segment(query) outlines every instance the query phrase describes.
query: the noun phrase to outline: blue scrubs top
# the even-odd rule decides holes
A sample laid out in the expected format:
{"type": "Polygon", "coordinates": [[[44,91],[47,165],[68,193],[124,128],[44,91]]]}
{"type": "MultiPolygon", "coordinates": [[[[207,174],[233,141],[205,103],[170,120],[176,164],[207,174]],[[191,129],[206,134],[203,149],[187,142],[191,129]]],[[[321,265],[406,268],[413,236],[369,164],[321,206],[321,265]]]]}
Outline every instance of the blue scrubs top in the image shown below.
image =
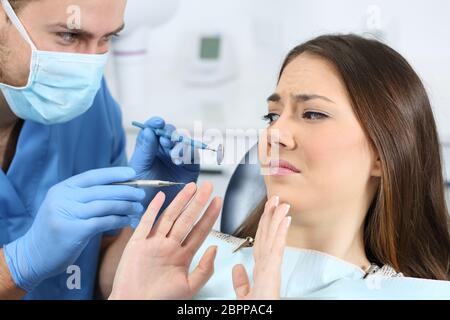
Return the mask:
{"type": "MultiPolygon", "coordinates": [[[[123,166],[127,164],[125,149],[125,136],[121,121],[121,115],[119,107],[110,94],[104,79],[91,109],[81,116],[67,123],[56,125],[48,126],[29,121],[25,121],[18,140],[15,156],[6,175],[0,169],[0,247],[16,239],[25,234],[32,224],[36,214],[48,191],[52,186],[74,175],[93,169],[116,166],[123,166]]],[[[73,273],[64,273],[43,282],[31,292],[26,295],[24,299],[92,299],[94,293],[102,233],[92,239],[79,258],[74,264],[80,267],[81,275],[81,289],[68,289],[67,281],[73,273]]]]}

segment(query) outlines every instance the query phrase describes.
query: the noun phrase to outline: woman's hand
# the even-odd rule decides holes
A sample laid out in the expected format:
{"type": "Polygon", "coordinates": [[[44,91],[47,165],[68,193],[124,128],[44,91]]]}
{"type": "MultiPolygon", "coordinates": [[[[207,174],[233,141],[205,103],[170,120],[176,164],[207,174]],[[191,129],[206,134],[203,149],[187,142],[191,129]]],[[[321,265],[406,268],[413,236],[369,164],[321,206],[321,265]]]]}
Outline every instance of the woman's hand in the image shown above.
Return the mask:
{"type": "Polygon", "coordinates": [[[281,267],[287,232],[292,218],[286,216],[291,206],[285,204],[279,205],[279,197],[272,197],[266,204],[264,212],[261,217],[255,239],[254,250],[253,254],[255,260],[255,264],[253,272],[253,287],[251,287],[247,273],[243,265],[236,265],[233,269],[233,284],[237,299],[244,300],[256,299],[260,300],[265,299],[271,300],[280,298],[281,272],[281,267]]]}
{"type": "Polygon", "coordinates": [[[202,257],[198,265],[192,273],[188,274],[190,264],[195,254],[208,235],[219,214],[221,206],[221,198],[215,198],[210,204],[201,219],[195,224],[207,202],[212,192],[212,184],[206,183],[199,188],[196,194],[195,184],[191,182],[176,197],[154,225],[154,221],[165,199],[164,193],[158,193],[151,203],[125,249],[116,274],[110,299],[188,299],[193,297],[206,283],[213,273],[214,263],[217,247],[209,247],[202,257]]]}

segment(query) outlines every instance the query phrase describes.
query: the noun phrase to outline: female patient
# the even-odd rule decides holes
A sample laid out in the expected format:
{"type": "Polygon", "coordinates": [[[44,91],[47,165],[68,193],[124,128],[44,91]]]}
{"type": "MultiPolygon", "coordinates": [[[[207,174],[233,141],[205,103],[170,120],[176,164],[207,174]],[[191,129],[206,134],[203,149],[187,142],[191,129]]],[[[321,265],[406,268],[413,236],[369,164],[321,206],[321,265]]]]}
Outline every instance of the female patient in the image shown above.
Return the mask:
{"type": "Polygon", "coordinates": [[[157,222],[153,224],[164,197],[161,193],[154,200],[126,248],[118,269],[111,298],[209,298],[274,299],[282,297],[341,298],[450,298],[450,282],[437,280],[450,280],[450,249],[449,218],[445,203],[438,137],[429,100],[420,79],[408,63],[396,52],[382,43],[353,35],[333,36],[320,36],[295,48],[288,55],[282,67],[276,91],[268,98],[267,129],[259,144],[261,165],[269,174],[264,176],[269,200],[255,210],[237,231],[236,238],[209,232],[220,210],[220,200],[216,198],[196,225],[195,223],[211,192],[210,184],[203,185],[195,194],[195,186],[189,185],[178,196],[157,222]],[[254,246],[234,250],[239,238],[254,237],[254,246]],[[194,200],[182,211],[192,196],[194,200]],[[253,269],[251,280],[246,273],[253,269]]]}

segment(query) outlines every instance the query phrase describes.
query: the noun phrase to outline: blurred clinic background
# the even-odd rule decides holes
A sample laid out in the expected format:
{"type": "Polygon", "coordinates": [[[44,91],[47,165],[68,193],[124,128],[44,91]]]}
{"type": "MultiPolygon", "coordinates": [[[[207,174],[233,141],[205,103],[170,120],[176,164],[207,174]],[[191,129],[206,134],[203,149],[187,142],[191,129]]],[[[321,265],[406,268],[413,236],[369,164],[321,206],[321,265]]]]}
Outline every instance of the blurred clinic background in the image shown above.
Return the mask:
{"type": "MultiPolygon", "coordinates": [[[[432,102],[440,133],[443,149],[446,180],[450,180],[450,1],[446,0],[371,0],[128,0],[126,30],[113,44],[113,55],[107,70],[107,79],[113,95],[121,105],[128,141],[128,155],[132,152],[138,130],[130,125],[132,120],[143,121],[154,115],[161,116],[176,126],[192,132],[197,122],[204,129],[216,129],[225,134],[227,129],[238,129],[227,139],[242,147],[230,151],[234,158],[240,159],[248,148],[256,142],[256,136],[247,133],[266,125],[261,119],[267,110],[266,99],[274,90],[279,69],[286,53],[294,46],[312,37],[326,33],[343,33],[372,34],[383,40],[406,57],[420,75],[426,86],[432,102]]],[[[200,180],[212,180],[215,185],[215,194],[224,196],[229,178],[237,165],[238,159],[221,166],[215,165],[210,160],[202,169],[200,180]]],[[[212,156],[205,152],[201,155],[206,159],[212,156]]]]}

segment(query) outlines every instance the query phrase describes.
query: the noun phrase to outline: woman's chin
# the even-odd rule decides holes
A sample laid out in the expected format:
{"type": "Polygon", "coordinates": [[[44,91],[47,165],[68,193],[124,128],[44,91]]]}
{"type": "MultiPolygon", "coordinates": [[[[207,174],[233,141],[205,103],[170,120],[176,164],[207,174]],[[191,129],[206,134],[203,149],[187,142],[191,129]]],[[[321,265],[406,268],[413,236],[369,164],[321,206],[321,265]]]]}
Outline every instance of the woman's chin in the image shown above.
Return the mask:
{"type": "Polygon", "coordinates": [[[290,184],[272,183],[266,184],[268,200],[269,199],[274,196],[280,196],[280,203],[286,203],[291,205],[291,211],[301,212],[307,210],[305,211],[310,211],[313,207],[318,205],[322,201],[319,199],[323,198],[323,194],[321,195],[312,192],[311,188],[306,187],[298,184],[294,185],[290,184]],[[316,198],[316,201],[312,200],[316,198]]]}

